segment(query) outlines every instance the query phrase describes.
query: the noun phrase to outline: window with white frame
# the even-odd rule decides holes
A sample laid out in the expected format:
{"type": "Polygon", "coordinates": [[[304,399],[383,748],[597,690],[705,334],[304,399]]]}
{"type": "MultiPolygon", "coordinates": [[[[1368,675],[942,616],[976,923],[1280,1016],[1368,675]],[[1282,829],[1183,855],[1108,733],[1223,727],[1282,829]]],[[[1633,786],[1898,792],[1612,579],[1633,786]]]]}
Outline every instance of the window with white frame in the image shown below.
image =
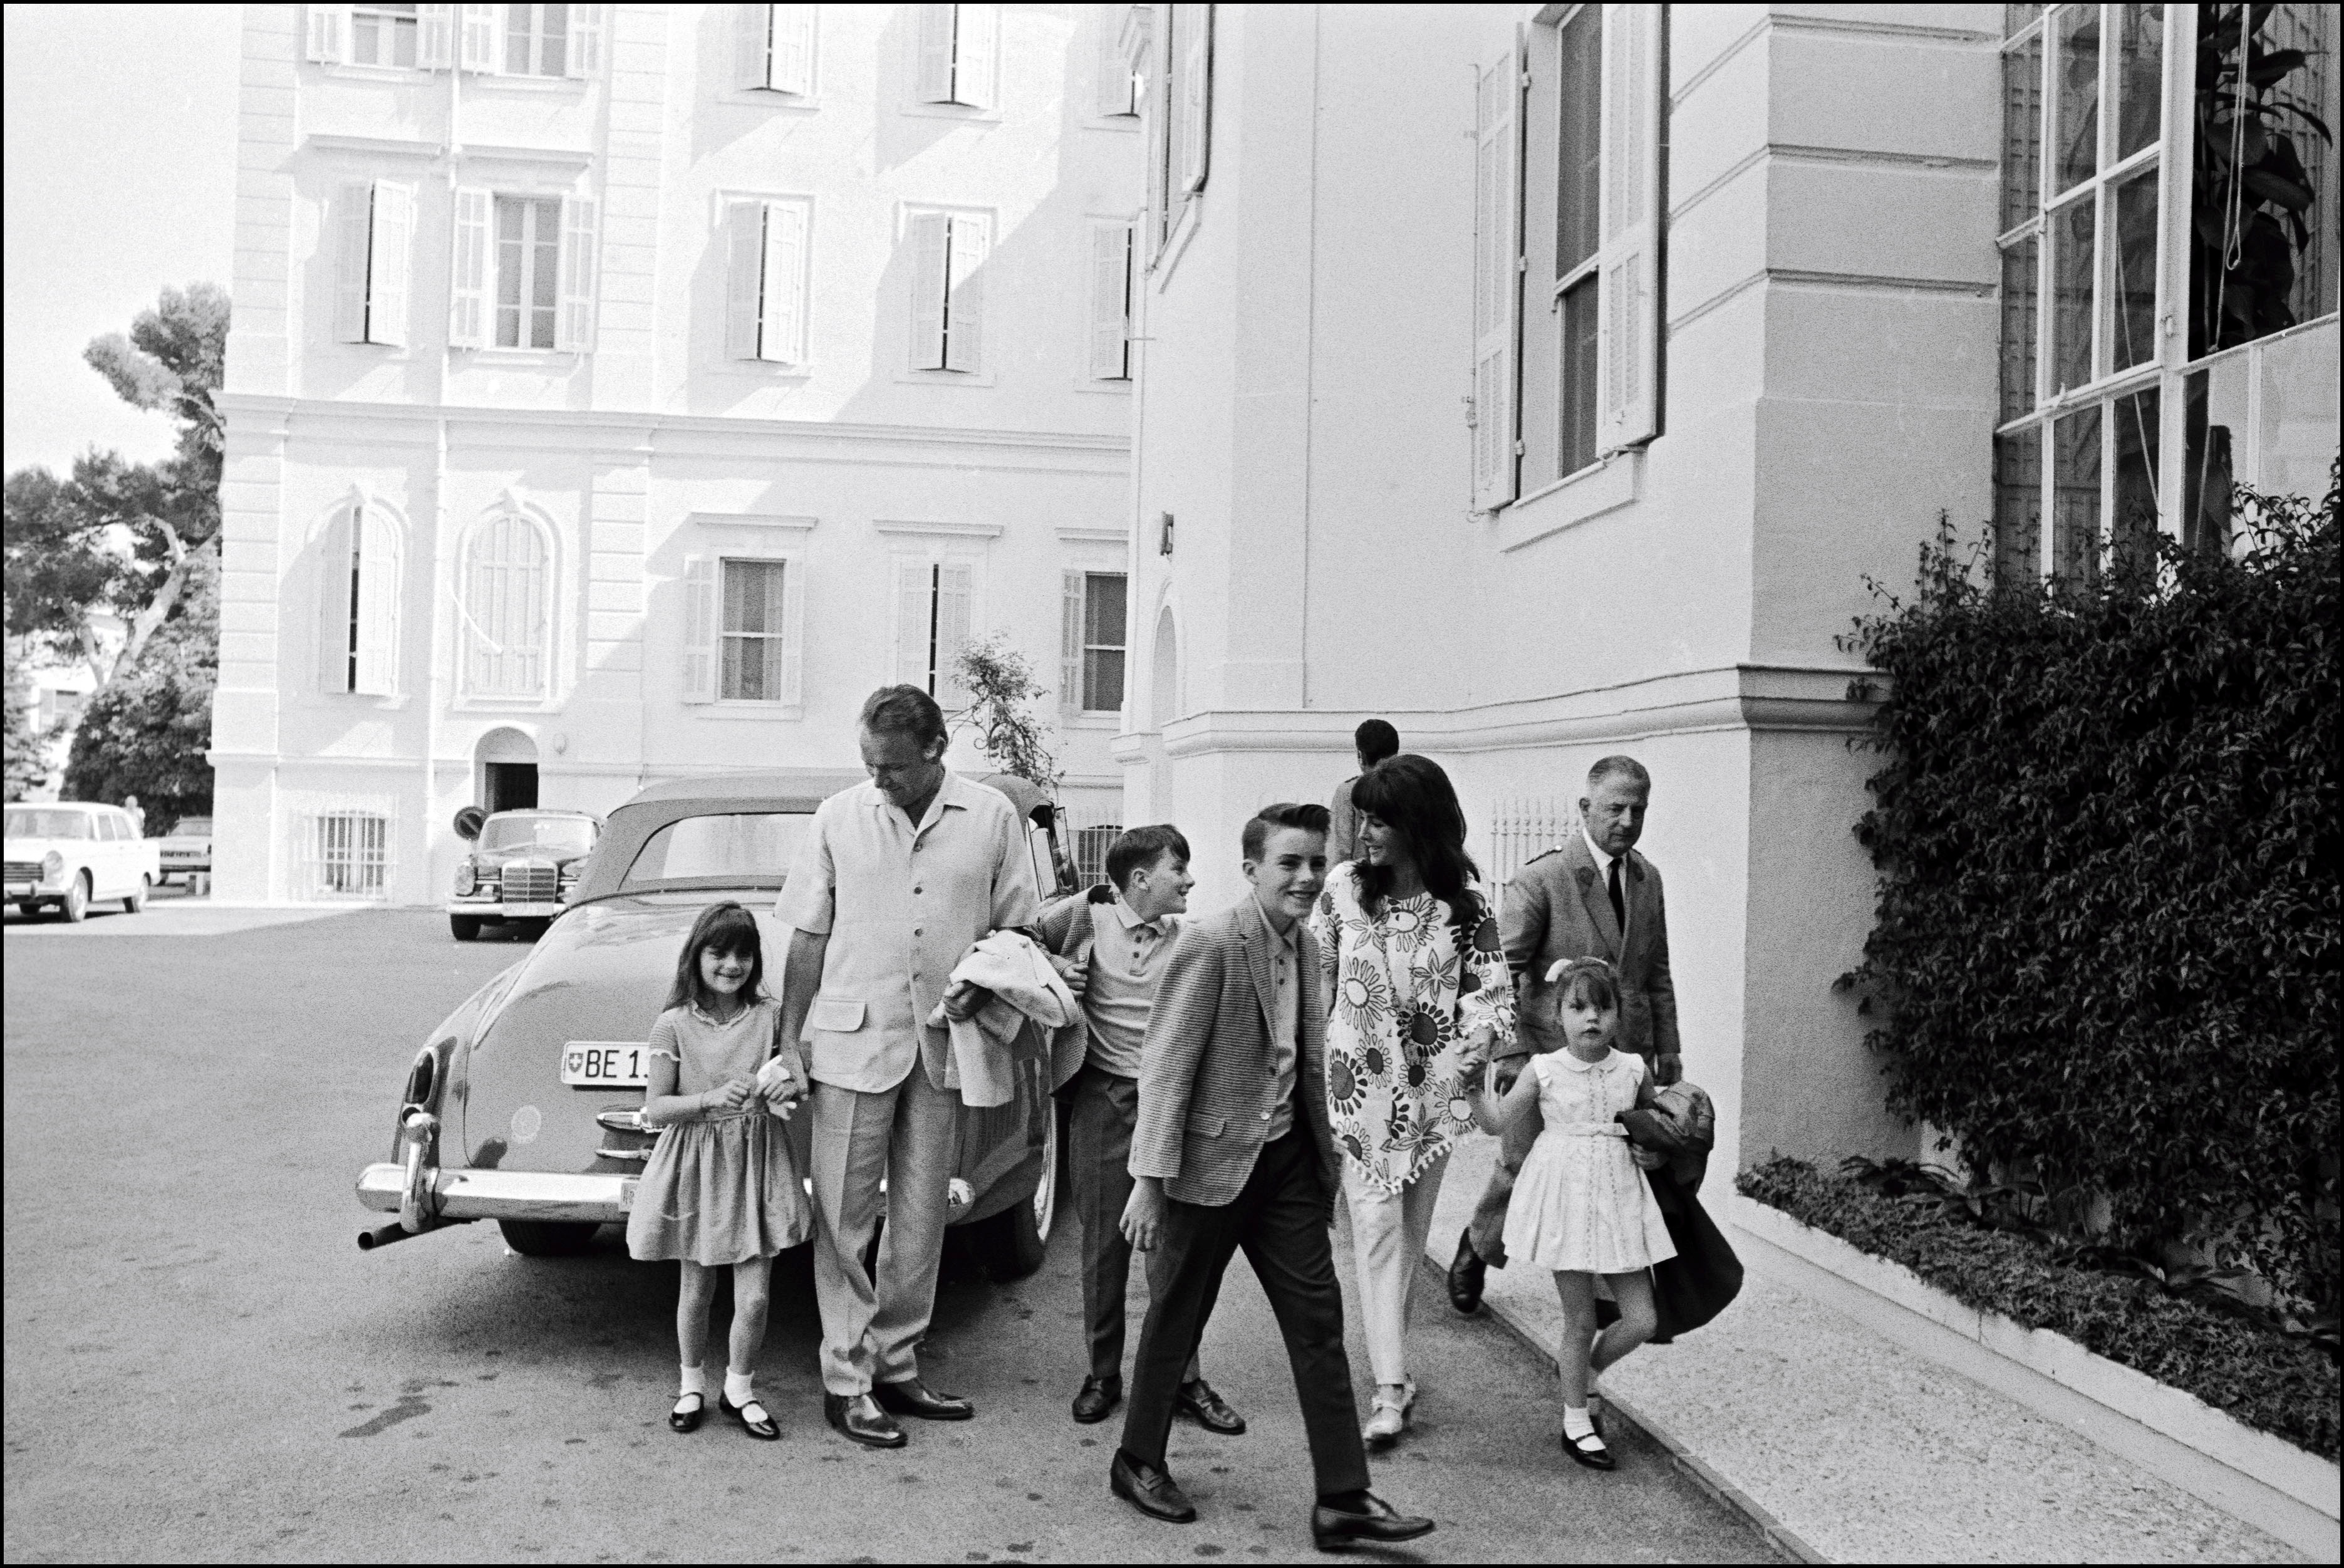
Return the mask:
{"type": "Polygon", "coordinates": [[[306,895],[371,899],[387,897],[392,861],[392,822],[385,812],[359,809],[333,809],[303,814],[298,823],[306,895]]]}
{"type": "Polygon", "coordinates": [[[1657,437],[1662,418],[1659,390],[1662,341],[1660,250],[1663,220],[1666,7],[1642,4],[1577,5],[1527,30],[1521,53],[1494,61],[1480,73],[1476,101],[1474,380],[1471,405],[1476,506],[1489,511],[1657,437]]]}
{"type": "Polygon", "coordinates": [[[568,75],[571,5],[564,4],[512,4],[500,7],[503,14],[503,74],[512,76],[561,76],[568,75]]]}
{"type": "Polygon", "coordinates": [[[1140,112],[1138,79],[1124,49],[1122,33],[1129,5],[1101,5],[1091,7],[1097,15],[1096,46],[1094,56],[1093,114],[1101,118],[1137,117],[1140,112]]]}
{"type": "Polygon", "coordinates": [[[971,639],[975,572],[973,564],[950,560],[898,558],[895,564],[897,610],[895,677],[899,683],[919,686],[948,708],[965,705],[970,697],[957,676],[957,659],[971,639]]]}
{"type": "Polygon", "coordinates": [[[981,375],[985,367],[984,340],[985,280],[982,268],[990,248],[992,221],[989,214],[915,210],[905,217],[905,243],[910,253],[911,316],[909,368],[915,370],[943,370],[981,375]]]}
{"type": "Polygon", "coordinates": [[[336,338],[345,343],[403,346],[408,342],[409,304],[416,188],[409,184],[377,180],[345,185],[336,197],[332,219],[336,234],[336,338]]]}
{"type": "Polygon", "coordinates": [[[581,196],[495,192],[479,187],[460,187],[456,194],[455,241],[450,295],[450,346],[590,352],[593,336],[597,250],[596,203],[581,196]]]}
{"type": "Polygon", "coordinates": [[[745,89],[799,96],[809,96],[813,90],[816,6],[809,4],[767,4],[737,5],[739,85],[745,89]]]}
{"type": "Polygon", "coordinates": [[[1153,105],[1148,166],[1150,208],[1156,218],[1156,248],[1160,248],[1177,228],[1191,198],[1205,187],[1209,160],[1213,6],[1208,4],[1174,4],[1163,8],[1167,17],[1167,33],[1155,52],[1157,81],[1149,86],[1153,105]]]}
{"type": "Polygon", "coordinates": [[[916,5],[916,73],[914,96],[917,102],[987,108],[996,104],[999,7],[992,4],[932,4],[916,5]]]}
{"type": "Polygon", "coordinates": [[[418,6],[414,4],[362,4],[350,5],[350,63],[354,64],[410,68],[418,65],[418,6]]]}
{"type": "Polygon", "coordinates": [[[1994,458],[1996,571],[2006,578],[2087,582],[2106,569],[2145,566],[2159,532],[2219,544],[2226,528],[2231,431],[2209,417],[2209,362],[2336,309],[2334,153],[2309,123],[2334,126],[2337,8],[2324,5],[2081,5],[2007,6],[2004,64],[2001,400],[1994,458]]]}
{"type": "Polygon", "coordinates": [[[599,74],[603,8],[596,5],[342,4],[307,6],[308,58],[323,64],[431,69],[459,68],[478,75],[582,78],[599,74]]]}
{"type": "Polygon", "coordinates": [[[1086,713],[1118,713],[1123,703],[1127,640],[1127,577],[1125,573],[1069,571],[1063,575],[1061,703],[1069,709],[1086,713]]]}
{"type": "Polygon", "coordinates": [[[397,529],[386,516],[355,501],[336,511],[323,532],[318,548],[320,687],[327,693],[388,696],[395,693],[400,548],[397,529]]]}
{"type": "Polygon", "coordinates": [[[1090,330],[1088,339],[1088,374],[1093,379],[1124,381],[1131,379],[1130,345],[1135,225],[1127,220],[1103,220],[1090,225],[1090,330]]]}
{"type": "Polygon", "coordinates": [[[726,358],[800,367],[806,361],[805,303],[807,299],[809,205],[803,198],[730,198],[724,206],[725,238],[728,254],[726,358]]]}
{"type": "Polygon", "coordinates": [[[794,706],[801,702],[804,611],[802,560],[794,556],[693,554],[685,562],[682,699],[688,703],[750,703],[794,706]]]}
{"type": "Polygon", "coordinates": [[[519,511],[504,511],[490,517],[475,529],[466,545],[462,582],[463,690],[468,696],[517,700],[541,700],[548,694],[552,550],[546,530],[537,520],[519,511]]]}

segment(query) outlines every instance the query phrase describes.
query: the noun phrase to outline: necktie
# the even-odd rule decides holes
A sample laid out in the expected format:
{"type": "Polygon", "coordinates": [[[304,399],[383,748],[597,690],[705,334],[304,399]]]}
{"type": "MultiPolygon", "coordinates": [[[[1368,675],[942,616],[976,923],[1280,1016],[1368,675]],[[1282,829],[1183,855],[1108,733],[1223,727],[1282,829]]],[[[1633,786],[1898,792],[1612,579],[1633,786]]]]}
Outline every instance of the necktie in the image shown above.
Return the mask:
{"type": "Polygon", "coordinates": [[[1624,942],[1626,918],[1621,877],[1622,858],[1615,856],[1611,862],[1608,874],[1608,884],[1610,902],[1624,942]]]}

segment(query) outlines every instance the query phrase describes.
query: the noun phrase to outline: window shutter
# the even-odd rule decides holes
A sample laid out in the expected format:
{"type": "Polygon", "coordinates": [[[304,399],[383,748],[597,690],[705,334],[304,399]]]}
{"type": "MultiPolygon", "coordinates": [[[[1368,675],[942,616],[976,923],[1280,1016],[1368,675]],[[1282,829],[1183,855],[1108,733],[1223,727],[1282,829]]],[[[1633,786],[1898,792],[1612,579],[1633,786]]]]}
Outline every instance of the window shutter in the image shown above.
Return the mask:
{"type": "Polygon", "coordinates": [[[1211,49],[1214,6],[1207,5],[1186,5],[1188,14],[1179,69],[1182,106],[1182,146],[1178,150],[1181,191],[1192,194],[1203,188],[1208,171],[1211,49]]]}
{"type": "Polygon", "coordinates": [[[591,198],[569,195],[561,200],[562,238],[560,251],[560,310],[557,319],[556,347],[571,352],[591,353],[593,345],[597,237],[597,204],[591,198]]]}
{"type": "Polygon", "coordinates": [[[954,100],[955,30],[956,5],[946,4],[924,4],[917,5],[916,37],[915,97],[921,102],[944,103],[954,100]]]}
{"type": "Polygon", "coordinates": [[[450,347],[482,349],[489,343],[489,301],[492,193],[481,187],[460,187],[455,194],[449,333],[450,347]]]}
{"type": "Polygon", "coordinates": [[[797,705],[803,702],[803,669],[804,601],[804,568],[802,558],[789,560],[783,567],[783,589],[781,687],[777,700],[786,704],[797,705]]]}
{"type": "Polygon", "coordinates": [[[499,71],[500,53],[498,46],[498,5],[466,4],[460,6],[459,64],[464,71],[494,75],[499,71]]]}
{"type": "Polygon", "coordinates": [[[911,283],[912,294],[910,369],[945,369],[945,307],[947,289],[946,255],[952,222],[948,215],[938,213],[914,213],[908,217],[906,230],[912,251],[911,283]]]}
{"type": "Polygon", "coordinates": [[[682,702],[702,704],[714,700],[719,636],[717,578],[718,559],[704,554],[687,557],[683,582],[684,594],[683,635],[682,652],[682,702]]]}
{"type": "Polygon", "coordinates": [[[763,317],[765,204],[755,201],[734,201],[726,207],[728,279],[726,330],[728,358],[737,361],[759,359],[763,317]]]}
{"type": "Polygon", "coordinates": [[[936,568],[935,651],[937,675],[935,697],[946,708],[966,707],[972,696],[955,673],[958,656],[971,640],[974,569],[969,566],[946,563],[936,568]]]}
{"type": "Polygon", "coordinates": [[[368,339],[367,312],[374,187],[359,181],[342,187],[336,218],[337,238],[335,337],[344,343],[365,343],[368,339]]]}
{"type": "Polygon", "coordinates": [[[989,237],[982,218],[955,215],[950,220],[949,270],[950,274],[945,369],[967,373],[981,373],[984,368],[984,277],[981,270],[987,256],[989,237]]]}
{"type": "Polygon", "coordinates": [[[353,606],[351,589],[356,506],[338,508],[328,523],[320,543],[319,592],[319,652],[322,692],[337,694],[350,690],[349,660],[353,606]]]}
{"type": "Polygon", "coordinates": [[[930,662],[933,629],[935,566],[924,560],[899,559],[896,564],[897,623],[896,628],[896,681],[933,693],[930,662]]]}
{"type": "Polygon", "coordinates": [[[1521,74],[1519,52],[1502,57],[1481,71],[1477,90],[1475,231],[1475,329],[1473,404],[1474,507],[1491,511],[1513,500],[1517,492],[1517,356],[1521,293],[1519,112],[1521,74]]]}
{"type": "Polygon", "coordinates": [[[995,100],[995,75],[1000,18],[998,6],[991,4],[965,4],[956,6],[952,99],[966,106],[992,107],[995,100]]]}
{"type": "Polygon", "coordinates": [[[1658,264],[1659,189],[1662,96],[1660,5],[1614,3],[1604,6],[1603,107],[1601,159],[1602,248],[1599,264],[1598,445],[1606,452],[1651,440],[1658,430],[1657,374],[1661,339],[1658,264]]]}
{"type": "Polygon", "coordinates": [[[568,6],[568,41],[565,52],[565,75],[573,78],[589,78],[598,76],[601,72],[603,6],[593,4],[572,4],[568,6]]]}
{"type": "Polygon", "coordinates": [[[387,697],[396,691],[394,659],[398,588],[396,540],[389,524],[382,518],[361,511],[354,515],[357,595],[354,610],[357,635],[356,671],[352,692],[387,697]]]}
{"type": "Polygon", "coordinates": [[[763,90],[772,86],[772,50],[774,5],[759,4],[735,6],[738,31],[736,38],[738,81],[743,88],[763,90]]]}
{"type": "Polygon", "coordinates": [[[373,217],[368,268],[369,280],[367,310],[367,341],[402,348],[409,342],[409,306],[415,194],[412,186],[377,181],[373,188],[373,217]]]}
{"type": "Polygon", "coordinates": [[[816,7],[810,4],[783,4],[771,6],[769,86],[774,90],[802,96],[811,93],[816,7]]]}
{"type": "Polygon", "coordinates": [[[1121,23],[1129,7],[1122,5],[1103,5],[1093,7],[1097,15],[1098,42],[1096,64],[1094,114],[1101,117],[1130,116],[1137,112],[1134,76],[1121,48],[1121,23]]]}
{"type": "Polygon", "coordinates": [[[1128,292],[1131,232],[1129,225],[1096,225],[1092,229],[1092,304],[1089,373],[1096,379],[1127,379],[1128,292]]]}
{"type": "Polygon", "coordinates": [[[455,5],[450,4],[419,4],[418,8],[418,66],[425,69],[450,69],[454,64],[455,5]]]}
{"type": "Polygon", "coordinates": [[[1086,582],[1085,572],[1071,570],[1062,572],[1062,636],[1060,685],[1061,707],[1071,713],[1082,711],[1086,699],[1082,684],[1086,582]]]}
{"type": "Polygon", "coordinates": [[[803,309],[804,276],[806,209],[793,203],[771,203],[764,206],[763,248],[763,289],[759,357],[769,361],[795,365],[804,362],[803,309]]]}
{"type": "Polygon", "coordinates": [[[308,58],[313,62],[336,65],[347,63],[351,8],[349,5],[312,5],[308,7],[308,58]]]}

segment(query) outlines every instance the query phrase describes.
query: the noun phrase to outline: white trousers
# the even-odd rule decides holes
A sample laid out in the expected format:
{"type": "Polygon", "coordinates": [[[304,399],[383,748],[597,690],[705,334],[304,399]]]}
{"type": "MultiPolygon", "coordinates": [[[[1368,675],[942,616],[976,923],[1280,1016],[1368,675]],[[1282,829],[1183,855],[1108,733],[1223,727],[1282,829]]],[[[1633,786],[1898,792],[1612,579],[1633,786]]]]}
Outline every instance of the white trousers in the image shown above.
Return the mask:
{"type": "Polygon", "coordinates": [[[1343,1181],[1350,1218],[1361,1320],[1376,1383],[1399,1385],[1408,1381],[1405,1340],[1413,1292],[1449,1157],[1444,1151],[1399,1193],[1389,1192],[1366,1176],[1357,1162],[1345,1158],[1343,1181]]]}

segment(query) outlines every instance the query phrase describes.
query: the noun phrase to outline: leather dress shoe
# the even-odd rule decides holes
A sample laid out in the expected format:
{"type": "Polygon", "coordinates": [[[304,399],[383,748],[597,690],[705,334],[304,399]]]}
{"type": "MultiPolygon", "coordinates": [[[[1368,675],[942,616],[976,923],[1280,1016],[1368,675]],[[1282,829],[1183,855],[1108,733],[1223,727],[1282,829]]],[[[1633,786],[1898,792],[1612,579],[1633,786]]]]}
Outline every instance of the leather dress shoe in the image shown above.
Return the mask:
{"type": "Polygon", "coordinates": [[[1353,1544],[1389,1544],[1411,1540],[1432,1532],[1436,1522],[1429,1518],[1402,1515],[1372,1493],[1363,1493],[1364,1508],[1359,1511],[1334,1508],[1322,1502],[1313,1506],[1311,1522],[1314,1543],[1321,1550],[1336,1550],[1353,1544]]]}
{"type": "Polygon", "coordinates": [[[1202,1377],[1179,1385],[1176,1394],[1176,1413],[1188,1416],[1208,1431],[1223,1435],[1241,1435],[1247,1431],[1247,1423],[1202,1377]]]}
{"type": "Polygon", "coordinates": [[[1469,1230],[1460,1235],[1457,1252],[1447,1272],[1447,1290],[1452,1307],[1460,1313],[1470,1315],[1478,1310],[1482,1300],[1487,1264],[1474,1250],[1469,1230]]]}
{"type": "Polygon", "coordinates": [[[1087,1376],[1073,1402],[1072,1412],[1075,1421],[1086,1425],[1105,1420],[1121,1401],[1123,1391],[1120,1375],[1107,1377],[1087,1376]]]}
{"type": "Polygon", "coordinates": [[[854,1442],[875,1448],[893,1449],[905,1447],[908,1437],[892,1417],[884,1411],[869,1394],[848,1396],[824,1393],[824,1414],[829,1425],[854,1442]]]}
{"type": "Polygon", "coordinates": [[[733,1417],[749,1435],[762,1441],[778,1441],[782,1435],[779,1427],[759,1401],[754,1398],[739,1406],[733,1405],[724,1395],[719,1394],[718,1408],[722,1413],[733,1417]],[[747,1412],[753,1406],[762,1413],[753,1421],[747,1412]]]}
{"type": "Polygon", "coordinates": [[[958,1396],[940,1394],[927,1389],[921,1380],[916,1377],[897,1381],[874,1383],[872,1393],[882,1409],[892,1415],[933,1421],[965,1421],[975,1413],[973,1402],[958,1396]]]}
{"type": "Polygon", "coordinates": [[[1118,1448],[1110,1464],[1110,1490],[1149,1516],[1167,1522],[1184,1523],[1194,1522],[1197,1515],[1194,1505],[1164,1469],[1134,1458],[1118,1448]]]}

